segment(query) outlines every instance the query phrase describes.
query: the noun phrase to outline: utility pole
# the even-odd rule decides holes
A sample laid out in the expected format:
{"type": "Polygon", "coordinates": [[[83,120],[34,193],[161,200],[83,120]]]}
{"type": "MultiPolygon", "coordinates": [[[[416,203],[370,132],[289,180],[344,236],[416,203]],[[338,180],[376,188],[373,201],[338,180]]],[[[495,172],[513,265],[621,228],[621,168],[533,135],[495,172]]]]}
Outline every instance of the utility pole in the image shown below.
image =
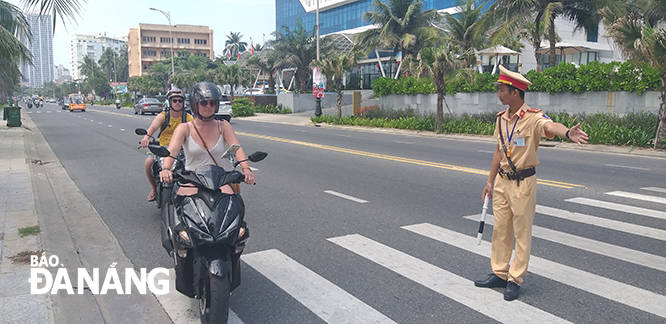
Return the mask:
{"type": "Polygon", "coordinates": [[[169,26],[169,34],[170,38],[169,41],[171,49],[171,58],[172,76],[175,74],[174,69],[174,59],[173,44],[173,40],[171,30],[170,12],[166,12],[159,9],[153,8],[148,8],[151,10],[161,12],[168,20],[169,26]]]}
{"type": "Polygon", "coordinates": [[[319,0],[316,0],[316,58],[318,62],[320,59],[320,44],[319,40],[320,36],[319,17],[319,0]]]}

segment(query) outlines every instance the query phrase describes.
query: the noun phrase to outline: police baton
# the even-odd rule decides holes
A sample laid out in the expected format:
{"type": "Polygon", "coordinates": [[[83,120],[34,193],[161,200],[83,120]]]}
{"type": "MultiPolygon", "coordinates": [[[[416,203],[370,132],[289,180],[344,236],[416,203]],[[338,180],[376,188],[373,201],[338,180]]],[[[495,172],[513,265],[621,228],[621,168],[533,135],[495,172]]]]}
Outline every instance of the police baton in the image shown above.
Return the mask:
{"type": "Polygon", "coordinates": [[[484,198],[484,202],[482,210],[477,237],[476,242],[477,245],[480,245],[482,239],[485,222],[486,213],[488,208],[488,197],[487,194],[484,198]]]}

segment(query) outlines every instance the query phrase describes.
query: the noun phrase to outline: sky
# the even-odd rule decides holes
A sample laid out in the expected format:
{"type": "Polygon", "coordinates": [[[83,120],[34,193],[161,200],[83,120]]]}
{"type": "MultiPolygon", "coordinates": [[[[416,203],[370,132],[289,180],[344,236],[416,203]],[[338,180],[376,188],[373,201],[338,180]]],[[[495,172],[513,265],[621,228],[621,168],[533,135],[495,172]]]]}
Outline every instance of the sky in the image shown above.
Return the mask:
{"type": "MultiPolygon", "coordinates": [[[[75,22],[66,21],[66,27],[59,18],[53,40],[55,65],[61,64],[70,69],[70,36],[75,34],[94,35],[105,34],[112,37],[117,37],[128,34],[130,28],[137,28],[139,23],[158,24],[168,25],[168,20],[163,14],[148,9],[152,7],[170,12],[172,26],[182,24],[207,26],[213,30],[214,51],[216,56],[221,55],[225,47],[224,42],[231,31],[241,33],[244,41],[250,44],[250,36],[255,44],[263,44],[263,39],[270,39],[270,34],[275,28],[275,0],[187,0],[183,1],[167,0],[89,0],[85,4],[83,0],[79,0],[82,5],[82,11],[75,22]]],[[[23,0],[4,0],[21,8],[23,0]]]]}

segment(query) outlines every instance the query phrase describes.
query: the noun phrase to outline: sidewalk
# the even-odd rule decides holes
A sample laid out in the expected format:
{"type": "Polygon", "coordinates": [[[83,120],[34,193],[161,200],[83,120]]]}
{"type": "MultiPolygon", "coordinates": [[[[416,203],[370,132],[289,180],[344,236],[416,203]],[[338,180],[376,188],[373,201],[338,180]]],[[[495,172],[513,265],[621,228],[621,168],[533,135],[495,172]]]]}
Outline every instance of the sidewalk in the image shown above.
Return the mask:
{"type": "MultiPolygon", "coordinates": [[[[125,268],[135,268],[126,257],[119,245],[94,208],[70,178],[29,116],[22,110],[22,127],[8,128],[5,121],[0,121],[0,323],[173,323],[152,293],[140,294],[134,289],[131,294],[118,295],[112,288],[108,294],[92,294],[89,287],[85,287],[82,294],[78,294],[77,269],[84,268],[91,274],[93,268],[99,268],[101,286],[108,268],[115,267],[120,275],[125,268]],[[29,254],[17,259],[20,254],[41,253],[36,251],[44,251],[47,256],[57,256],[60,264],[53,267],[46,267],[55,279],[57,270],[65,267],[75,294],[68,294],[65,289],[60,289],[57,294],[31,294],[30,282],[31,270],[29,254]],[[38,233],[22,237],[18,234],[19,230],[39,225],[38,233]]],[[[120,276],[124,288],[124,276],[120,276]]],[[[38,287],[44,287],[43,281],[38,287]]]]}

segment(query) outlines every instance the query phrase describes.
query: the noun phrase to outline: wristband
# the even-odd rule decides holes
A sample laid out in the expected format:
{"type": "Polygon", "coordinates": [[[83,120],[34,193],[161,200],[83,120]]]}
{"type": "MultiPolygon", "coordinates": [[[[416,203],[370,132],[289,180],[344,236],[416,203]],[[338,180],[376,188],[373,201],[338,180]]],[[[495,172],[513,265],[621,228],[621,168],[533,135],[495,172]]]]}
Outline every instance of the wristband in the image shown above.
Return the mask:
{"type": "Polygon", "coordinates": [[[247,169],[251,171],[251,168],[249,167],[242,167],[242,171],[243,170],[247,169]]]}
{"type": "Polygon", "coordinates": [[[171,169],[169,168],[164,168],[160,171],[171,171],[171,169]]]}
{"type": "Polygon", "coordinates": [[[565,135],[566,139],[567,137],[570,141],[571,139],[569,136],[570,129],[566,131],[565,135]]]}

